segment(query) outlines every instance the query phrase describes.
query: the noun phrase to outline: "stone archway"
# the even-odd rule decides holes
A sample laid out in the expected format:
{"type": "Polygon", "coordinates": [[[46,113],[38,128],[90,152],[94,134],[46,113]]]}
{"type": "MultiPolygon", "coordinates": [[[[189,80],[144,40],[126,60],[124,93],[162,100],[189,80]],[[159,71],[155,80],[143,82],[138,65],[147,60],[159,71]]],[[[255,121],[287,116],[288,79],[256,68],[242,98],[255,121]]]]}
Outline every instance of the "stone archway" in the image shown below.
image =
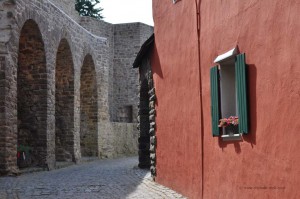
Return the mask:
{"type": "Polygon", "coordinates": [[[47,146],[47,82],[46,59],[44,44],[40,30],[36,22],[32,20],[26,20],[20,34],[19,45],[17,81],[17,101],[18,131],[18,164],[19,168],[33,166],[46,166],[47,146]]]}
{"type": "Polygon", "coordinates": [[[57,51],[56,61],[55,82],[55,120],[55,149],[56,161],[65,161],[69,162],[74,161],[74,67],[73,63],[71,50],[67,40],[62,38],[57,51]]]}
{"type": "Polygon", "coordinates": [[[81,152],[82,156],[98,156],[98,134],[97,130],[98,120],[98,116],[97,93],[96,74],[94,62],[91,55],[87,54],[85,57],[81,71],[80,90],[80,140],[81,152]]]}

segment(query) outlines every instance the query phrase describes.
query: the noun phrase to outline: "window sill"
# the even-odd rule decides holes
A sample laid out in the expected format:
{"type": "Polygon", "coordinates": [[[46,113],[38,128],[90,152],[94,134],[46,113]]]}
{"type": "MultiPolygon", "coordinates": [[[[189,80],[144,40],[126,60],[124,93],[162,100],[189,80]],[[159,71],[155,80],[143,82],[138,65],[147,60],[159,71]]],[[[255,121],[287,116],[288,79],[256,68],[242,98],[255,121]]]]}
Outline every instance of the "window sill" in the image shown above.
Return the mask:
{"type": "Polygon", "coordinates": [[[220,137],[224,140],[222,141],[236,141],[234,140],[238,141],[242,140],[242,135],[240,134],[232,134],[230,135],[223,135],[220,137]]]}

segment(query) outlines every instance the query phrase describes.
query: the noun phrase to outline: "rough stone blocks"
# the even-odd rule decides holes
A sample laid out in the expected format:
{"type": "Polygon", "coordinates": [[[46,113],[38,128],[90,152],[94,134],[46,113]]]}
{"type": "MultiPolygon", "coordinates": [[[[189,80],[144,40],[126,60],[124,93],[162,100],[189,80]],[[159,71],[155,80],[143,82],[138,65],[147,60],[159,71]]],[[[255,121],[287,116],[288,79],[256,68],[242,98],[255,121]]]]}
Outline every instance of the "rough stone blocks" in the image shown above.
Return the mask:
{"type": "Polygon", "coordinates": [[[5,0],[0,2],[0,174],[17,173],[19,165],[28,166],[41,166],[50,169],[55,168],[56,161],[80,161],[82,156],[112,157],[127,154],[137,154],[137,137],[136,122],[138,98],[136,94],[138,90],[138,76],[137,71],[131,69],[131,65],[141,45],[153,31],[152,27],[139,23],[113,25],[87,17],[80,17],[70,8],[74,7],[73,2],[65,0],[42,0],[38,1],[26,0],[15,1],[5,0]]]}

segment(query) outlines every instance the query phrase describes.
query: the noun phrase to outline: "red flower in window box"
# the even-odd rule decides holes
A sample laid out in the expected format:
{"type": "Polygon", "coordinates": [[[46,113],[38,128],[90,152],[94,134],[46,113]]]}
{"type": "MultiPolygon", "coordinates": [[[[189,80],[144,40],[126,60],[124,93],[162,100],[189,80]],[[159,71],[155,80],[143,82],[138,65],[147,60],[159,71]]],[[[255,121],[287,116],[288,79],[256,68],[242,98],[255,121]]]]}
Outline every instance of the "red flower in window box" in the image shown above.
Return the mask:
{"type": "Polygon", "coordinates": [[[232,125],[237,126],[239,122],[238,119],[238,117],[236,116],[231,116],[228,118],[223,118],[218,121],[220,122],[218,126],[219,127],[225,127],[229,125],[232,125]]]}

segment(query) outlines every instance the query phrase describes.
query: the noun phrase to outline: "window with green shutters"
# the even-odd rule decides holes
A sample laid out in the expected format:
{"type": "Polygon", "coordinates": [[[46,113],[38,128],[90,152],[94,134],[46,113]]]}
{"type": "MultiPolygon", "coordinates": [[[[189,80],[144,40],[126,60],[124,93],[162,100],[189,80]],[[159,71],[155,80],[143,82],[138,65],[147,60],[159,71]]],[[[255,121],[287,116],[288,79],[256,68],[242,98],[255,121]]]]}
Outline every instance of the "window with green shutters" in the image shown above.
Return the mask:
{"type": "Polygon", "coordinates": [[[239,139],[241,134],[247,134],[248,132],[247,88],[247,80],[245,58],[245,54],[238,54],[222,60],[218,61],[218,65],[214,66],[210,69],[211,104],[212,132],[212,136],[221,136],[229,140],[239,139]]]}

